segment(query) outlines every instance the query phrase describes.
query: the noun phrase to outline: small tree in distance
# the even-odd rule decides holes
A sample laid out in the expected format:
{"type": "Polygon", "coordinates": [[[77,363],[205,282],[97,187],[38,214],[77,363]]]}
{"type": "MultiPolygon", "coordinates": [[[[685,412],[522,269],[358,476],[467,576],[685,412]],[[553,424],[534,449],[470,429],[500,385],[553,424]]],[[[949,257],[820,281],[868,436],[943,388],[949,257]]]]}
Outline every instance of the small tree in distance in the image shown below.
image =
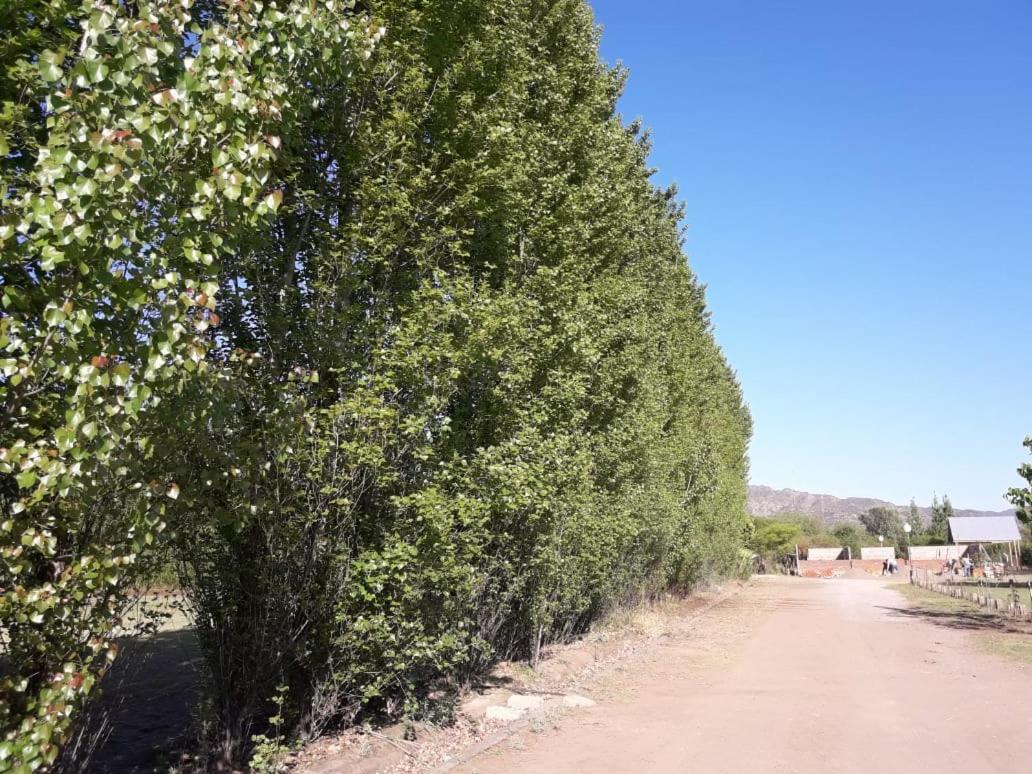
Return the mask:
{"type": "Polygon", "coordinates": [[[903,522],[898,512],[893,508],[877,506],[860,515],[859,520],[869,533],[874,536],[883,535],[890,544],[900,547],[904,544],[904,537],[903,522]]]}
{"type": "Polygon", "coordinates": [[[861,548],[864,542],[864,530],[854,523],[844,523],[836,526],[833,530],[833,534],[841,543],[843,547],[849,547],[851,554],[854,558],[858,558],[861,552],[861,548]]]}
{"type": "Polygon", "coordinates": [[[924,530],[923,519],[917,506],[915,500],[911,497],[909,509],[910,515],[910,523],[915,533],[924,530]]]}
{"type": "Polygon", "coordinates": [[[944,499],[940,502],[937,497],[933,498],[931,522],[929,530],[930,535],[936,542],[945,542],[948,536],[949,519],[954,516],[954,511],[948,495],[944,495],[944,499]]]}
{"type": "MultiPolygon", "coordinates": [[[[1011,487],[1006,494],[1007,499],[1015,506],[1017,516],[1026,525],[1032,524],[1032,464],[1027,462],[1021,464],[1017,470],[1018,474],[1025,480],[1025,487],[1011,487]]],[[[1032,435],[1025,438],[1023,445],[1032,453],[1032,435]]]]}

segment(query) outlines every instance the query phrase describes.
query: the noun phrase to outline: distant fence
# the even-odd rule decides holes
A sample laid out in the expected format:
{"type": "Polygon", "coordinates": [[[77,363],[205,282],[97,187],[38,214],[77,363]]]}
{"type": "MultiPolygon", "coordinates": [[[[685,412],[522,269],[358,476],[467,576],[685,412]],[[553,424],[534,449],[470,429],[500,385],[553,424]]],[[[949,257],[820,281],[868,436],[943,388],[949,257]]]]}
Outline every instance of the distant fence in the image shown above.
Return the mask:
{"type": "Polygon", "coordinates": [[[1000,613],[1012,618],[1024,620],[1032,620],[1032,581],[1017,583],[1012,579],[1006,582],[995,582],[991,584],[954,583],[936,576],[926,570],[914,569],[910,579],[912,584],[935,592],[974,603],[992,612],[1000,613]],[[998,591],[1003,590],[1003,597],[989,593],[990,588],[998,591]]]}
{"type": "Polygon", "coordinates": [[[866,560],[879,560],[892,559],[896,558],[896,554],[895,547],[861,547],[861,559],[866,560]]]}

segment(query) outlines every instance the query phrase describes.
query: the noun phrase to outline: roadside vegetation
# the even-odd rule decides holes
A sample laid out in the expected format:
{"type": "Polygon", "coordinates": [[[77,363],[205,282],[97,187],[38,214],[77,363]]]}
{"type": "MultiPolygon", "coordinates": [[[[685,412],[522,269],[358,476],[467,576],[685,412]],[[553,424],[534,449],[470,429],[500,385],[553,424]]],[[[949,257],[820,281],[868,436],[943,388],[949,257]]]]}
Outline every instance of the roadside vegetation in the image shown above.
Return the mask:
{"type": "Polygon", "coordinates": [[[137,587],[171,567],[190,604],[205,663],[202,746],[210,760],[241,767],[254,754],[267,766],[285,746],[367,717],[427,714],[430,698],[501,657],[536,660],[546,644],[575,636],[610,608],[742,570],[749,419],[736,378],[714,340],[704,294],[682,254],[677,193],[650,183],[648,135],[614,113],[625,74],[601,63],[591,12],[583,0],[256,2],[16,2],[2,40],[0,151],[2,158],[0,376],[0,770],[32,771],[54,763],[75,735],[117,651],[118,624],[137,587]]]}

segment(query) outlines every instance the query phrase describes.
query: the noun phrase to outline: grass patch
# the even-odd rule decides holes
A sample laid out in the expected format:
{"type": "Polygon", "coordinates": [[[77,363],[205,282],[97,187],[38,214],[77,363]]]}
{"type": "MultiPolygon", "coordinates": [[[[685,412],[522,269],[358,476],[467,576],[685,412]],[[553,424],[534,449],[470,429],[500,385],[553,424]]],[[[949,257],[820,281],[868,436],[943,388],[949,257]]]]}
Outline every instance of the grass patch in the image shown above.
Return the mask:
{"type": "Polygon", "coordinates": [[[1032,638],[1029,634],[1013,633],[1001,633],[999,634],[985,634],[976,638],[977,647],[980,651],[993,655],[1028,664],[1032,664],[1032,638]]]}
{"type": "MultiPolygon", "coordinates": [[[[968,583],[955,583],[954,587],[963,589],[967,592],[997,599],[1005,604],[1013,601],[1013,592],[1008,586],[981,586],[976,583],[968,583]]],[[[1032,603],[1027,587],[1017,586],[1017,601],[1027,607],[1032,603]]],[[[909,584],[905,587],[921,593],[955,601],[961,601],[909,584]]],[[[966,603],[972,605],[975,603],[966,603]]]]}
{"type": "Polygon", "coordinates": [[[969,601],[948,596],[913,585],[907,584],[901,584],[895,587],[907,600],[917,607],[935,612],[969,612],[973,611],[990,616],[977,605],[969,601]]]}
{"type": "Polygon", "coordinates": [[[948,627],[964,629],[971,632],[975,646],[980,652],[1026,664],[1032,664],[1032,628],[1026,623],[1016,622],[990,612],[969,601],[948,596],[908,584],[895,587],[907,600],[916,614],[948,627]]]}

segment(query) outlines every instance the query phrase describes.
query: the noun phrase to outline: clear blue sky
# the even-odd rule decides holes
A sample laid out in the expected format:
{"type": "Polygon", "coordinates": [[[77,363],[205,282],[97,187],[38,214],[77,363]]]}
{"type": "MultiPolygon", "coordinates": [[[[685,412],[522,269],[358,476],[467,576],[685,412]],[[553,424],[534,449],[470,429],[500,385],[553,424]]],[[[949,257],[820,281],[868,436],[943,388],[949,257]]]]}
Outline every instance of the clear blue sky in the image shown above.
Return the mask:
{"type": "Polygon", "coordinates": [[[719,340],[740,377],[754,417],[752,482],[816,492],[926,503],[945,491],[958,507],[1003,508],[1002,492],[1019,481],[1014,470],[1026,455],[1020,443],[1032,430],[1032,3],[1027,0],[867,0],[854,2],[745,0],[593,0],[607,61],[622,61],[632,73],[621,110],[627,119],[640,116],[653,131],[659,183],[677,182],[687,211],[689,261],[707,288],[719,340]]]}

